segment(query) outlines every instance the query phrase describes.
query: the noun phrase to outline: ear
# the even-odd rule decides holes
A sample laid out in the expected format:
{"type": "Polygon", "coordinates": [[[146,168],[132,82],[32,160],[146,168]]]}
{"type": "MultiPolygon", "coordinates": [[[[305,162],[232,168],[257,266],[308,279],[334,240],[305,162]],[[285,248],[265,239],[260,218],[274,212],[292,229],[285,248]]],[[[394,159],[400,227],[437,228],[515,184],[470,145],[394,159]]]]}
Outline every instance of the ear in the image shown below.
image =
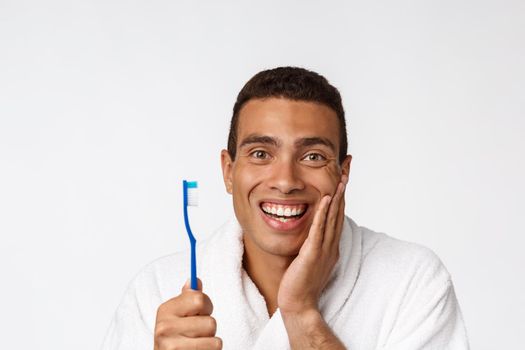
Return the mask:
{"type": "Polygon", "coordinates": [[[232,174],[233,162],[228,151],[224,149],[221,152],[221,164],[223,176],[224,183],[226,188],[226,191],[230,194],[232,194],[233,183],[232,178],[232,174]]]}
{"type": "Polygon", "coordinates": [[[346,156],[341,165],[342,174],[340,175],[346,175],[349,177],[350,170],[350,166],[352,159],[352,155],[346,155],[346,156]]]}

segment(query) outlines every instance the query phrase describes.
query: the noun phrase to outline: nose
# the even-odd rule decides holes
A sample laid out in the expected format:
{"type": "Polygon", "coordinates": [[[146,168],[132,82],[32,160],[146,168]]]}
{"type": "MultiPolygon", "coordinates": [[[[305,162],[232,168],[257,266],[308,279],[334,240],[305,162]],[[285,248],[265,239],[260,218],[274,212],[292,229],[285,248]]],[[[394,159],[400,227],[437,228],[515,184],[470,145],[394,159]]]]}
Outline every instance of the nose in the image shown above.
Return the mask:
{"type": "Polygon", "coordinates": [[[300,174],[299,170],[292,160],[282,159],[278,162],[272,167],[272,175],[269,182],[270,189],[275,189],[279,191],[284,194],[290,194],[296,191],[302,190],[305,186],[300,174]]]}

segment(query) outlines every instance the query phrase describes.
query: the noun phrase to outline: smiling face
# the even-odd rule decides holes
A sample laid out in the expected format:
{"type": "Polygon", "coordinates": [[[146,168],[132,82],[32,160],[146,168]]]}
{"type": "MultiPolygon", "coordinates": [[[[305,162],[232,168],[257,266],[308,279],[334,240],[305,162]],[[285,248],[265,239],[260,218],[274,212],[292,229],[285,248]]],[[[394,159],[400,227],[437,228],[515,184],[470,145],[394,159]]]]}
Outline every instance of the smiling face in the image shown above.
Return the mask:
{"type": "Polygon", "coordinates": [[[306,238],[321,198],[325,195],[333,195],[342,175],[348,175],[351,156],[347,156],[341,165],[338,160],[339,148],[339,126],[336,114],[331,108],[314,102],[296,101],[281,98],[251,99],[241,108],[237,130],[237,153],[234,162],[226,150],[221,151],[221,160],[224,180],[228,193],[232,194],[235,214],[243,230],[245,249],[257,250],[258,254],[268,254],[282,256],[296,256],[306,238]]]}

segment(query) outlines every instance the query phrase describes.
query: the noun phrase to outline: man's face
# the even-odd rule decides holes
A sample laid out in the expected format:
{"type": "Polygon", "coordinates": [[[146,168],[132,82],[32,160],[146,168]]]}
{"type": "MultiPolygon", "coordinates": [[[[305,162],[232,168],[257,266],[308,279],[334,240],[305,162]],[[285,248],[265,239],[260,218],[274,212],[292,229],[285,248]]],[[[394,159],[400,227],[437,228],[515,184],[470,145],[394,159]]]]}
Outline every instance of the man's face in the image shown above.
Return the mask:
{"type": "Polygon", "coordinates": [[[343,174],[348,175],[351,157],[348,155],[341,166],[338,160],[339,148],[339,126],[336,112],[327,106],[312,102],[296,101],[280,98],[254,99],[247,102],[240,111],[237,133],[237,152],[235,161],[232,161],[227,151],[223,149],[221,156],[224,180],[228,192],[233,195],[234,211],[244,233],[245,246],[257,249],[259,253],[283,256],[292,256],[297,255],[308,234],[316,210],[324,195],[333,195],[343,174]]]}

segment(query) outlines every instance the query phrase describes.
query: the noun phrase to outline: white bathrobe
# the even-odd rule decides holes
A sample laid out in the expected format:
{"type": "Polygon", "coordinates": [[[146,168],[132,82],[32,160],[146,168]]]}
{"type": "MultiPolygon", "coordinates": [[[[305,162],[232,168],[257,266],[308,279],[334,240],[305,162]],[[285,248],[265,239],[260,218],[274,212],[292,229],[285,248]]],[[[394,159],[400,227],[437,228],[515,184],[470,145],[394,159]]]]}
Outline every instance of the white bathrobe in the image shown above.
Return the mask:
{"type": "MultiPolygon", "coordinates": [[[[324,319],[337,337],[351,350],[410,350],[423,349],[442,350],[446,349],[463,350],[469,348],[463,321],[450,276],[438,257],[430,250],[415,244],[404,242],[359,226],[346,216],[340,243],[340,257],[332,276],[319,301],[319,306],[324,319]]],[[[269,317],[264,299],[242,266],[243,247],[241,227],[234,217],[206,240],[197,244],[198,276],[203,282],[204,290],[214,305],[213,317],[217,320],[217,336],[223,339],[223,350],[253,349],[257,350],[290,349],[287,333],[279,310],[269,317]]],[[[189,250],[158,259],[146,266],[130,284],[114,316],[103,345],[102,350],[139,350],[153,349],[153,334],[157,309],[160,304],[178,295],[189,275],[189,250]]]]}

